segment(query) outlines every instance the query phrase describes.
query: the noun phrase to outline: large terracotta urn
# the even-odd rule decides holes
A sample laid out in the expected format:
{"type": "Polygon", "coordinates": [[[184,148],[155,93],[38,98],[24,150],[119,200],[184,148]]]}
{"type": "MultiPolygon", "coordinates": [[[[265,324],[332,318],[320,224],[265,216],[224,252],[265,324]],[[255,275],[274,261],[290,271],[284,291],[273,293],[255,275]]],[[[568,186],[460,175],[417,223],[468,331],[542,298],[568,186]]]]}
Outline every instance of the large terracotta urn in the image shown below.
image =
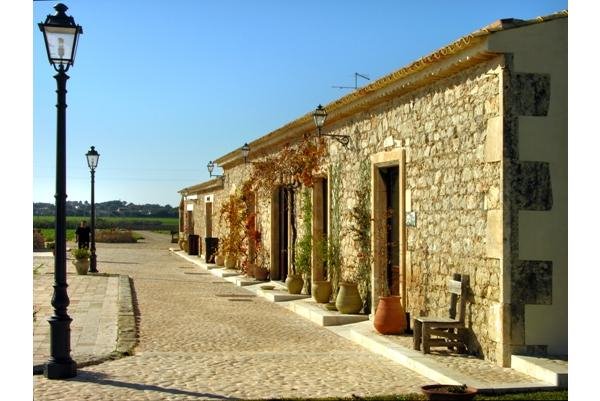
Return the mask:
{"type": "Polygon", "coordinates": [[[383,297],[380,297],[375,314],[374,321],[374,326],[377,331],[382,334],[402,334],[406,329],[406,317],[405,312],[401,303],[401,297],[397,296],[387,296],[383,297]]]}
{"type": "Polygon", "coordinates": [[[215,264],[219,266],[224,266],[225,261],[225,257],[222,255],[219,254],[215,255],[215,264]]]}
{"type": "Polygon", "coordinates": [[[287,286],[289,294],[300,294],[302,290],[304,284],[304,280],[302,279],[301,275],[297,274],[289,274],[286,279],[285,282],[287,286]]]}
{"type": "Polygon", "coordinates": [[[343,314],[357,314],[362,308],[363,303],[358,290],[356,283],[341,282],[339,285],[340,287],[336,300],[336,306],[339,312],[343,314]]]}
{"type": "Polygon", "coordinates": [[[268,279],[269,274],[269,270],[264,267],[256,265],[254,269],[254,276],[256,280],[261,281],[267,281],[268,279]]]}
{"type": "Polygon", "coordinates": [[[318,280],[313,282],[312,289],[312,295],[314,299],[317,303],[328,303],[332,292],[332,287],[331,282],[326,280],[322,281],[318,280]]]}

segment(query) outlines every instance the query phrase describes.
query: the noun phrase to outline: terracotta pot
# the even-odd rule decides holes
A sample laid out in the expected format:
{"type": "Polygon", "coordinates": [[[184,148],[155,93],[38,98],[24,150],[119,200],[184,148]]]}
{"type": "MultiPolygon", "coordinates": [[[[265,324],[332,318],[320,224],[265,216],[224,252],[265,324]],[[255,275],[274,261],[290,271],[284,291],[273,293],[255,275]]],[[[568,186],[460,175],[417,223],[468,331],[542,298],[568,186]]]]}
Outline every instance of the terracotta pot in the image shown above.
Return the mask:
{"type": "Polygon", "coordinates": [[[229,269],[233,269],[236,268],[237,263],[237,259],[234,257],[230,256],[226,256],[225,259],[225,267],[229,269]]]}
{"type": "Polygon", "coordinates": [[[224,266],[225,261],[225,257],[221,255],[217,254],[216,256],[215,254],[215,264],[219,266],[224,266]]]}
{"type": "Polygon", "coordinates": [[[477,393],[477,389],[470,387],[464,387],[464,392],[460,392],[448,391],[451,390],[456,390],[462,387],[458,385],[448,385],[436,384],[434,385],[426,385],[421,387],[421,391],[425,394],[428,400],[437,401],[435,400],[443,401],[450,400],[448,401],[457,400],[472,400],[477,393]]]}
{"type": "Polygon", "coordinates": [[[269,271],[263,267],[255,266],[254,272],[254,276],[256,280],[261,281],[268,281],[269,271]]]}
{"type": "Polygon", "coordinates": [[[357,284],[353,283],[347,283],[341,282],[339,291],[336,300],[336,306],[339,312],[343,314],[357,314],[361,310],[363,305],[362,300],[358,291],[357,284]]]}
{"type": "Polygon", "coordinates": [[[300,294],[302,290],[304,283],[304,281],[300,275],[296,274],[289,274],[285,280],[286,286],[287,284],[288,292],[291,294],[300,294]]]}
{"type": "Polygon", "coordinates": [[[332,292],[332,286],[330,281],[325,280],[323,281],[314,281],[312,288],[312,295],[317,303],[328,303],[332,292]]]}
{"type": "Polygon", "coordinates": [[[74,263],[78,275],[87,275],[89,268],[90,263],[89,259],[76,259],[74,260],[73,261],[73,265],[74,263]]]}
{"type": "Polygon", "coordinates": [[[400,334],[404,332],[406,328],[406,315],[400,301],[402,299],[398,296],[388,296],[386,297],[380,297],[374,319],[374,326],[377,331],[382,334],[400,334]]]}

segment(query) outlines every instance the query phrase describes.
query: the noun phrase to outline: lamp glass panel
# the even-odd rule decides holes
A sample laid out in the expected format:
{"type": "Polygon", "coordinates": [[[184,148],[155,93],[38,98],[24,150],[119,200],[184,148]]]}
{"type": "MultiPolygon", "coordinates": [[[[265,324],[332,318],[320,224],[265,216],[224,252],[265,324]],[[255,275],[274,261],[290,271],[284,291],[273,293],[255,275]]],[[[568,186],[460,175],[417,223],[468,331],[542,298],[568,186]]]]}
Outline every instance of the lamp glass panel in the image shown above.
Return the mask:
{"type": "Polygon", "coordinates": [[[314,116],[314,120],[317,127],[321,127],[323,126],[327,116],[326,114],[319,111],[316,111],[313,116],[314,116]]]}
{"type": "Polygon", "coordinates": [[[56,64],[68,64],[72,63],[74,52],[76,32],[77,28],[75,27],[59,27],[46,25],[44,28],[49,58],[56,64]]]}
{"type": "Polygon", "coordinates": [[[97,167],[98,164],[99,154],[89,154],[87,155],[86,155],[89,168],[93,170],[97,167]]]}

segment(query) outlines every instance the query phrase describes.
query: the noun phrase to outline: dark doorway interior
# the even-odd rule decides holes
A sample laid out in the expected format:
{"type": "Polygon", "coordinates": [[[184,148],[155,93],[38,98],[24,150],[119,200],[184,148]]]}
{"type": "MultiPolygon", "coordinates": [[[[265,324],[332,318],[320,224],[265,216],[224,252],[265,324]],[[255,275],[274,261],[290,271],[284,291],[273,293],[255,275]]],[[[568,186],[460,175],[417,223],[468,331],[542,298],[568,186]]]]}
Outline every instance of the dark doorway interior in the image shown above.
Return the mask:
{"type": "Polygon", "coordinates": [[[386,203],[386,250],[387,254],[386,273],[388,287],[390,291],[390,295],[399,295],[399,268],[400,262],[399,243],[400,245],[399,236],[400,231],[399,224],[400,221],[399,216],[399,166],[392,166],[380,169],[380,173],[385,183],[386,203]]]}
{"type": "Polygon", "coordinates": [[[322,234],[323,242],[322,246],[323,254],[322,260],[323,260],[323,279],[329,279],[327,265],[328,267],[327,258],[327,249],[328,227],[328,214],[329,210],[328,203],[328,179],[324,178],[321,182],[322,188],[323,211],[322,216],[323,214],[322,226],[323,230],[322,234]]]}
{"type": "Polygon", "coordinates": [[[278,251],[279,259],[279,279],[284,282],[288,274],[288,264],[289,234],[289,204],[290,192],[286,187],[281,187],[278,192],[279,216],[279,228],[278,232],[279,236],[279,247],[278,251]]]}

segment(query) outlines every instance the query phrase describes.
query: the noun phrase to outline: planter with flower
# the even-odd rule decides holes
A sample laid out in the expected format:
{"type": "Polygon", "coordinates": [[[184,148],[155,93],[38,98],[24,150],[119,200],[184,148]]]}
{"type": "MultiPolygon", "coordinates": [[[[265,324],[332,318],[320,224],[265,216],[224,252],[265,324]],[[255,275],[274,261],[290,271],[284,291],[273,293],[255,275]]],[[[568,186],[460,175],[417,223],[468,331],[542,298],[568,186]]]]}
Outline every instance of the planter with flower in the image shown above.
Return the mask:
{"type": "Polygon", "coordinates": [[[260,240],[260,232],[258,232],[258,240],[256,244],[256,255],[254,267],[254,276],[256,280],[261,281],[269,281],[270,271],[269,255],[260,240]]]}
{"type": "Polygon", "coordinates": [[[90,259],[90,251],[85,248],[77,248],[71,250],[71,254],[74,258],[73,263],[76,269],[78,275],[87,275],[89,268],[90,262],[89,257],[90,259]]]}
{"type": "Polygon", "coordinates": [[[476,388],[470,387],[465,384],[461,385],[454,385],[434,384],[432,385],[426,385],[421,387],[421,390],[428,400],[437,401],[468,400],[473,400],[478,392],[476,388]]]}

